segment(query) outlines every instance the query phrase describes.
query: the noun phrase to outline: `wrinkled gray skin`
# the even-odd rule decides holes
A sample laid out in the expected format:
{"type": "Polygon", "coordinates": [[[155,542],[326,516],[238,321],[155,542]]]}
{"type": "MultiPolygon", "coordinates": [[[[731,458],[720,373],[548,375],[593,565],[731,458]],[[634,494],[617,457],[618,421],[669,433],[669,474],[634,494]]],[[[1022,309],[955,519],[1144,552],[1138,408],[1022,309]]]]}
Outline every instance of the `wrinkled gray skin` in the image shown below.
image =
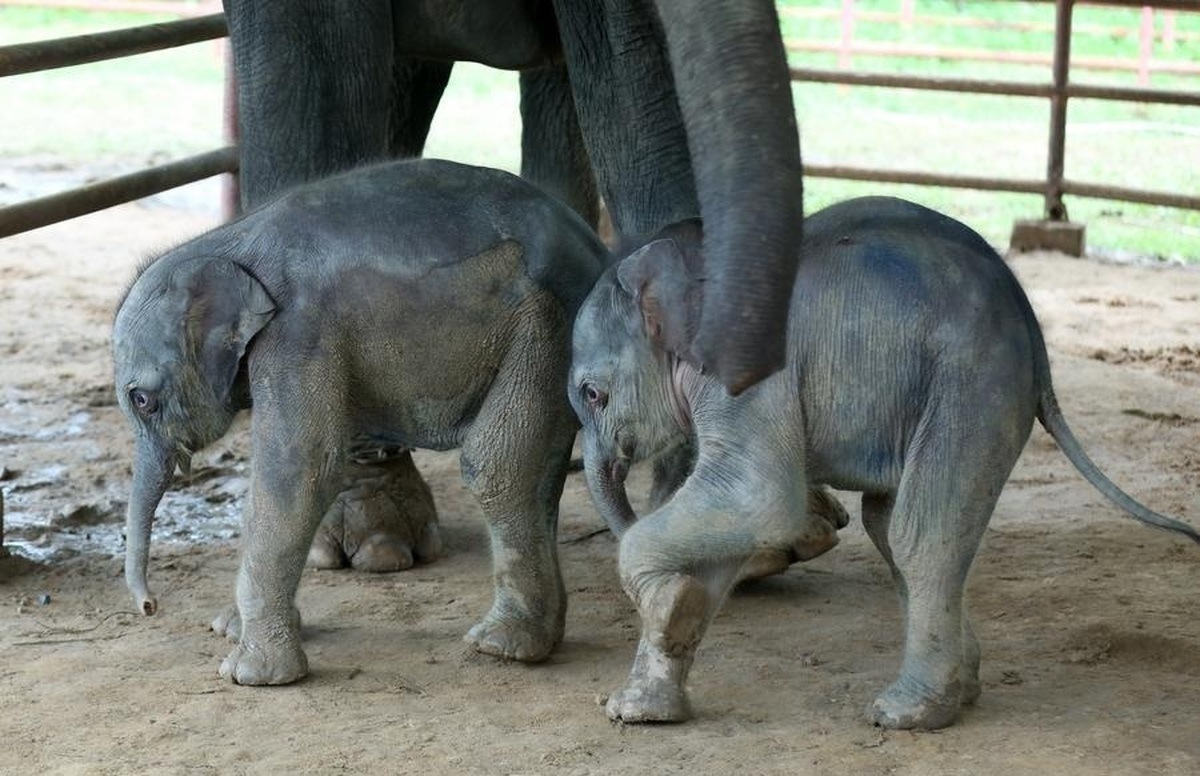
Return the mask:
{"type": "MultiPolygon", "coordinates": [[[[432,5],[418,0],[375,0],[339,5],[303,0],[281,3],[227,0],[225,5],[230,26],[239,101],[241,199],[245,210],[257,208],[290,188],[374,162],[421,156],[433,117],[456,60],[472,60],[500,68],[521,70],[522,176],[570,205],[594,226],[598,219],[598,194],[578,123],[552,11],[542,0],[470,0],[432,5]]],[[[437,557],[441,551],[433,499],[407,451],[359,439],[361,451],[383,454],[387,459],[349,465],[341,494],[318,530],[308,559],[311,566],[380,572],[398,571],[437,557]]]]}
{"type": "Polygon", "coordinates": [[[623,531],[619,559],[621,580],[642,615],[642,635],[629,679],[607,702],[608,717],[629,722],[686,720],[690,713],[685,683],[699,640],[732,585],[761,561],[811,546],[832,529],[805,498],[818,485],[861,492],[864,528],[893,571],[905,616],[905,648],[899,677],[868,708],[871,721],[888,728],[939,728],[950,724],[979,695],[979,647],[965,612],[964,581],[998,497],[1037,417],[1090,482],[1138,519],[1200,540],[1194,529],[1142,507],[1116,488],[1088,460],[1062,418],[1054,397],[1043,338],[1027,299],[1001,258],[975,232],[948,218],[900,199],[867,198],[836,205],[808,218],[790,320],[788,364],[783,371],[735,398],[664,343],[664,318],[686,305],[697,279],[687,234],[652,242],[601,278],[576,318],[570,396],[583,425],[585,469],[594,499],[614,530],[623,531]],[[688,436],[696,440],[695,471],[667,503],[635,522],[622,486],[628,465],[688,436]]]}
{"type": "Polygon", "coordinates": [[[369,161],[419,152],[453,60],[470,60],[522,71],[522,119],[539,134],[523,137],[523,169],[533,180],[575,202],[572,180],[561,173],[578,169],[576,144],[561,141],[581,134],[599,193],[608,205],[618,237],[649,234],[683,218],[704,217],[708,281],[693,332],[696,352],[735,394],[782,366],[789,292],[800,238],[801,162],[789,71],[773,0],[366,0],[332,6],[319,0],[278,3],[225,0],[238,84],[244,186],[251,206],[289,187],[369,161]],[[556,148],[541,170],[529,169],[530,156],[556,148]]]}
{"type": "Polygon", "coordinates": [[[240,624],[218,617],[217,629],[240,629],[240,641],[220,667],[222,675],[240,684],[283,684],[307,673],[294,597],[315,529],[339,492],[352,440],[364,432],[410,448],[461,449],[462,473],[488,520],[496,591],[492,609],[466,636],[480,652],[527,661],[542,660],[562,637],[566,602],[556,554],[557,507],[577,426],[562,391],[569,364],[570,327],[575,311],[607,262],[607,252],[587,225],[566,207],[511,174],[445,162],[425,160],[379,165],[297,189],[271,204],[164,254],[141,271],[117,312],[113,332],[117,397],[136,435],[133,487],[127,521],[126,580],[142,612],[153,613],[157,605],[146,584],[147,551],[153,513],[178,464],[225,433],[236,411],[252,405],[252,479],[244,519],[236,601],[240,624]]]}
{"type": "MultiPolygon", "coordinates": [[[[618,241],[655,233],[670,223],[702,215],[708,224],[706,293],[684,325],[697,355],[736,393],[782,366],[788,299],[800,239],[801,163],[789,72],[773,0],[364,0],[332,6],[323,0],[225,0],[238,89],[243,205],[257,207],[285,190],[368,162],[420,154],[454,61],[467,60],[521,72],[522,175],[596,222],[598,193],[605,200],[618,241]]],[[[405,567],[411,554],[406,535],[422,532],[433,519],[433,506],[411,461],[402,456],[391,467],[389,488],[414,494],[396,510],[386,498],[332,517],[318,532],[309,562],[387,572],[405,567]]]]}

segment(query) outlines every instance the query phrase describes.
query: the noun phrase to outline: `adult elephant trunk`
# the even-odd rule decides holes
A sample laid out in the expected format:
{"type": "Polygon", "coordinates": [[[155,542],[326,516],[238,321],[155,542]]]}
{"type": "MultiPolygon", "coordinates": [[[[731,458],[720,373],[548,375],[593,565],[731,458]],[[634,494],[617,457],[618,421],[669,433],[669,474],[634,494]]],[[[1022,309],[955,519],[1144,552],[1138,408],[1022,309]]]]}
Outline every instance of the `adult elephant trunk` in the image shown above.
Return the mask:
{"type": "Polygon", "coordinates": [[[594,443],[585,443],[584,460],[585,475],[595,506],[614,535],[620,538],[624,533],[637,519],[626,492],[625,481],[629,467],[628,460],[613,456],[604,455],[594,443]]]}
{"type": "Polygon", "coordinates": [[[789,72],[773,0],[656,0],[667,43],[678,98],[684,119],[704,231],[705,277],[703,307],[693,346],[694,355],[736,395],[783,366],[788,313],[801,236],[802,214],[802,169],[789,72]]]}
{"type": "Polygon", "coordinates": [[[127,586],[141,612],[146,615],[155,614],[157,607],[156,599],[149,591],[146,579],[151,531],[155,512],[174,472],[176,460],[171,450],[142,435],[136,444],[132,490],[126,516],[126,544],[125,575],[127,586]]]}

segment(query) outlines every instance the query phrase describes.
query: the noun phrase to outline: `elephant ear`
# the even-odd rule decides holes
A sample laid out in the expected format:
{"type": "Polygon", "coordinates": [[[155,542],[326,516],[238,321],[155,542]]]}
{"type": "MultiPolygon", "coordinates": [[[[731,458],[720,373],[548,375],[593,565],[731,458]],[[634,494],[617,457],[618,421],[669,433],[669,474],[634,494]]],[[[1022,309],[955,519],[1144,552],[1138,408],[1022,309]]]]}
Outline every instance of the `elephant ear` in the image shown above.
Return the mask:
{"type": "Polygon", "coordinates": [[[194,362],[200,370],[202,380],[212,387],[214,393],[224,405],[229,406],[241,364],[251,340],[272,318],[277,307],[260,282],[237,263],[227,260],[214,260],[206,263],[190,281],[186,328],[194,362]]]}
{"type": "Polygon", "coordinates": [[[618,267],[618,279],[623,289],[632,295],[638,304],[646,334],[655,345],[675,355],[699,370],[703,367],[693,353],[692,344],[699,322],[703,293],[703,280],[698,271],[698,255],[689,260],[686,242],[669,237],[654,240],[630,254],[618,267]]]}

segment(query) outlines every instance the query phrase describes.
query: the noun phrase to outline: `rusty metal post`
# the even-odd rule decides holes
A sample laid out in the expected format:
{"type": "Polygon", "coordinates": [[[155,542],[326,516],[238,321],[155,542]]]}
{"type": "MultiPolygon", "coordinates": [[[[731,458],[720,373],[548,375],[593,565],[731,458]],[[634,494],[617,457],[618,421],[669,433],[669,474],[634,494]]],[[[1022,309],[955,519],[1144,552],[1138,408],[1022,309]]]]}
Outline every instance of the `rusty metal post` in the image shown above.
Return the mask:
{"type": "MultiPolygon", "coordinates": [[[[239,143],[238,114],[238,102],[236,76],[233,64],[233,54],[229,39],[226,38],[223,45],[224,59],[223,133],[226,146],[237,148],[239,143]]],[[[240,170],[235,170],[222,178],[222,215],[225,221],[234,219],[241,211],[240,190],[240,170]]]]}
{"type": "Polygon", "coordinates": [[[1055,44],[1052,71],[1052,87],[1047,176],[1047,187],[1045,197],[1045,218],[1054,221],[1067,221],[1066,207],[1063,202],[1063,184],[1065,161],[1065,141],[1068,95],[1069,67],[1072,15],[1074,0],[1056,0],[1055,44]]]}
{"type": "Polygon", "coordinates": [[[1146,87],[1150,82],[1150,66],[1155,34],[1155,20],[1154,9],[1148,6],[1142,8],[1139,32],[1138,79],[1139,86],[1146,87]]]}
{"type": "Polygon", "coordinates": [[[854,0],[842,0],[842,7],[840,16],[841,28],[841,35],[838,62],[838,67],[843,70],[849,70],[852,66],[852,51],[856,18],[854,0]]]}
{"type": "Polygon", "coordinates": [[[1069,95],[1069,74],[1072,16],[1074,0],[1056,0],[1055,44],[1052,75],[1049,146],[1043,220],[1021,220],[1014,225],[1010,240],[1010,248],[1014,251],[1041,250],[1053,250],[1076,256],[1082,256],[1084,252],[1084,226],[1069,222],[1066,207],[1063,203],[1067,106],[1069,95]]]}

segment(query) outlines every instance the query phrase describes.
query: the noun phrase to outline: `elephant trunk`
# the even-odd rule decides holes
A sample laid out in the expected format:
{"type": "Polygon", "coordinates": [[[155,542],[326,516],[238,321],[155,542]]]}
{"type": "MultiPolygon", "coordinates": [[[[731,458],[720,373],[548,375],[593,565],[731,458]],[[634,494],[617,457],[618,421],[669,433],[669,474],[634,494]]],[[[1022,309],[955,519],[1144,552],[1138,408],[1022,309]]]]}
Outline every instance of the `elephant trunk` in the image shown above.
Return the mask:
{"type": "Polygon", "coordinates": [[[625,487],[625,480],[628,473],[629,465],[628,459],[604,456],[589,447],[585,449],[584,462],[585,475],[595,504],[605,522],[614,535],[620,538],[629,527],[636,521],[637,517],[628,499],[625,487]]]}
{"type": "Polygon", "coordinates": [[[126,536],[125,576],[127,585],[140,611],[146,615],[153,615],[157,609],[156,599],[149,590],[146,580],[151,530],[156,509],[169,484],[175,468],[175,457],[169,449],[165,449],[146,438],[138,440],[135,458],[132,491],[127,511],[125,532],[126,536]]]}
{"type": "Polygon", "coordinates": [[[658,0],[657,5],[663,24],[686,128],[704,229],[705,285],[703,308],[693,350],[708,371],[713,372],[734,396],[782,367],[785,360],[786,329],[802,227],[802,170],[789,71],[774,4],[768,0],[732,3],[722,0],[658,0]]]}

